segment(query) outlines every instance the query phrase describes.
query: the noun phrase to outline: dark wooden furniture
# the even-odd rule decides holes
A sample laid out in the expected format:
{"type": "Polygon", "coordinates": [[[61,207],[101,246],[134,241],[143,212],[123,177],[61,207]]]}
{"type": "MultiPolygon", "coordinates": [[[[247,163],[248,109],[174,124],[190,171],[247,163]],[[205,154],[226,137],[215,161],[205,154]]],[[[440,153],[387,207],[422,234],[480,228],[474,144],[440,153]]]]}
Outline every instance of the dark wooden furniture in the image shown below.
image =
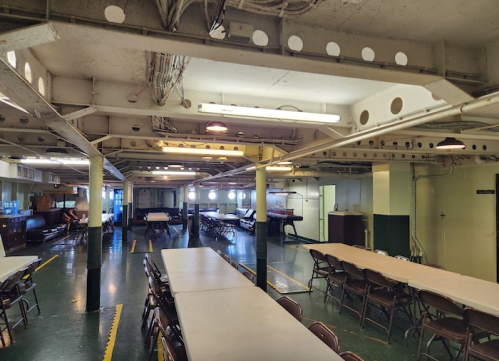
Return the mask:
{"type": "Polygon", "coordinates": [[[38,196],[36,199],[36,207],[37,211],[48,211],[51,209],[53,202],[53,200],[51,196],[38,196]]]}
{"type": "Polygon", "coordinates": [[[296,221],[302,221],[304,217],[294,215],[284,214],[280,214],[272,212],[267,212],[267,235],[270,237],[281,236],[281,243],[285,243],[285,236],[286,238],[285,230],[285,226],[289,225],[293,227],[295,238],[298,239],[298,237],[294,223],[296,221]]]}
{"type": "Polygon", "coordinates": [[[61,221],[62,217],[62,209],[50,209],[52,210],[44,211],[36,211],[35,210],[34,215],[41,215],[45,220],[47,226],[51,226],[58,225],[65,223],[61,221]]]}
{"type": "Polygon", "coordinates": [[[362,214],[355,212],[336,212],[328,212],[328,243],[343,243],[349,245],[364,245],[364,229],[362,219],[362,214]]]}
{"type": "Polygon", "coordinates": [[[0,217],[0,232],[2,239],[5,251],[13,251],[22,248],[26,246],[26,226],[27,216],[21,215],[12,215],[8,216],[4,216],[0,217]]]}

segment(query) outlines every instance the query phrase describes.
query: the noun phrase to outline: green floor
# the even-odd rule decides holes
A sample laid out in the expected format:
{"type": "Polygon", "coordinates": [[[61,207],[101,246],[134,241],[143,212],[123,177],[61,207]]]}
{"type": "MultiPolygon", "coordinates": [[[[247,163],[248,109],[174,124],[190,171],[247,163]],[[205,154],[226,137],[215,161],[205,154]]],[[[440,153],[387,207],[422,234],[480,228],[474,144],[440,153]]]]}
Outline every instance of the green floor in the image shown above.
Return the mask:
{"type": "MultiPolygon", "coordinates": [[[[140,330],[140,319],[147,285],[142,265],[144,253],[149,251],[149,242],[143,238],[143,228],[137,227],[128,238],[128,243],[122,243],[121,230],[117,228],[113,238],[103,243],[103,257],[101,305],[100,312],[85,313],[86,271],[86,246],[80,243],[72,244],[72,240],[54,240],[41,244],[29,245],[27,249],[12,254],[15,255],[38,255],[45,261],[57,256],[38,271],[35,276],[42,311],[39,316],[34,310],[29,315],[29,327],[25,330],[21,324],[14,331],[15,343],[0,350],[0,361],[51,361],[61,359],[75,361],[103,360],[116,306],[123,305],[112,359],[122,361],[147,360],[147,353],[143,347],[143,336],[140,330]],[[134,253],[130,253],[135,239],[134,253]]],[[[353,351],[368,361],[376,360],[395,361],[415,360],[419,337],[410,337],[406,348],[403,334],[408,325],[401,315],[395,325],[391,344],[385,345],[386,333],[373,324],[367,324],[364,329],[360,329],[358,316],[346,309],[339,315],[337,302],[331,299],[323,303],[323,293],[316,290],[312,292],[294,293],[287,295],[302,304],[304,312],[303,324],[307,327],[316,320],[324,322],[338,335],[342,351],[353,351]]],[[[298,243],[280,244],[278,240],[269,240],[268,250],[269,270],[269,280],[275,280],[284,289],[289,282],[290,289],[299,291],[309,280],[312,267],[311,256],[298,243]]],[[[164,238],[152,241],[152,258],[162,268],[160,250],[164,248],[178,248],[206,246],[222,250],[239,263],[251,265],[255,263],[255,239],[243,231],[239,232],[236,241],[222,240],[204,236],[196,243],[189,242],[186,233],[175,225],[171,241],[164,238]]],[[[432,353],[444,361],[448,359],[441,346],[436,343],[432,353]]],[[[281,295],[269,286],[268,294],[276,299],[281,295]]],[[[13,318],[19,314],[17,306],[11,313],[13,318]]],[[[317,287],[324,289],[326,285],[316,282],[317,287]]],[[[359,305],[354,298],[352,306],[359,305]]]]}

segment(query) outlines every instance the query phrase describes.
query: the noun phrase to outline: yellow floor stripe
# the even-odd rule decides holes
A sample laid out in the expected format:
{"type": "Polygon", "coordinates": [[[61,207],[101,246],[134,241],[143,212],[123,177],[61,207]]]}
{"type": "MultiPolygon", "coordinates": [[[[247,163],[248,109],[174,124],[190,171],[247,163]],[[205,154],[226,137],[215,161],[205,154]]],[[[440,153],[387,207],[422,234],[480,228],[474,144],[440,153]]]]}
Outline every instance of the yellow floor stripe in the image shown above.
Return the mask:
{"type": "Polygon", "coordinates": [[[158,361],[164,361],[163,346],[163,345],[161,341],[161,336],[162,338],[161,332],[158,336],[157,343],[158,357],[158,361]]]}
{"type": "MultiPolygon", "coordinates": [[[[280,293],[284,293],[284,291],[269,281],[267,279],[267,284],[271,286],[273,288],[280,293]]],[[[245,265],[240,263],[239,265],[251,273],[255,275],[257,273],[250,268],[245,265]]]]}
{"type": "Polygon", "coordinates": [[[67,236],[58,241],[53,243],[54,245],[57,244],[70,237],[72,235],[67,235],[67,236]]]}
{"type": "Polygon", "coordinates": [[[54,256],[44,263],[37,268],[36,271],[40,270],[40,269],[53,260],[57,257],[59,256],[57,255],[54,256]]]}
{"type": "Polygon", "coordinates": [[[267,267],[283,276],[294,282],[298,284],[304,288],[308,291],[309,291],[309,288],[296,280],[283,273],[268,265],[267,266],[267,267]]]}
{"type": "Polygon", "coordinates": [[[310,253],[304,250],[299,248],[299,247],[291,245],[290,247],[297,250],[308,253],[310,253]]]}
{"type": "Polygon", "coordinates": [[[153,252],[152,243],[150,239],[149,242],[149,252],[153,253],[151,252],[153,252]]]}
{"type": "Polygon", "coordinates": [[[134,240],[133,243],[131,251],[131,253],[135,253],[134,252],[136,244],[136,240],[134,240]]]}
{"type": "Polygon", "coordinates": [[[116,339],[117,331],[121,315],[123,305],[119,303],[116,307],[115,314],[114,318],[109,337],[109,339],[105,353],[103,361],[109,361],[112,359],[112,355],[116,339]]]}

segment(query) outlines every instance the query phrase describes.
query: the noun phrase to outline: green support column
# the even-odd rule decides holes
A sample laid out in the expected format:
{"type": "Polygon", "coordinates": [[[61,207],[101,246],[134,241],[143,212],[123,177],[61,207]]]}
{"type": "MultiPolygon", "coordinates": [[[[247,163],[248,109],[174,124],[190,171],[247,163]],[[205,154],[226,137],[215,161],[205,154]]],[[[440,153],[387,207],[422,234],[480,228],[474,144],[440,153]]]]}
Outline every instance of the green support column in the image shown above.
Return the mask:
{"type": "Polygon", "coordinates": [[[188,221],[188,187],[184,187],[183,190],[184,195],[183,196],[183,201],[182,220],[183,230],[185,230],[187,229],[188,221]]]}
{"type": "Polygon", "coordinates": [[[267,290],[267,221],[266,186],[267,182],[266,175],[266,167],[262,167],[256,169],[256,203],[257,201],[256,210],[256,253],[257,263],[256,267],[257,275],[256,285],[266,292],[267,290]]]}
{"type": "Polygon", "coordinates": [[[194,240],[200,239],[199,238],[199,223],[200,195],[200,191],[199,184],[195,184],[195,201],[194,216],[192,228],[192,236],[194,240]]]}
{"type": "Polygon", "coordinates": [[[122,240],[123,242],[127,242],[128,230],[128,210],[129,186],[129,182],[124,180],[123,185],[123,190],[122,221],[122,240]]]}
{"type": "Polygon", "coordinates": [[[128,200],[128,230],[132,231],[133,215],[133,184],[130,183],[129,185],[128,200]]]}
{"type": "Polygon", "coordinates": [[[100,289],[101,277],[102,255],[102,201],[103,167],[103,160],[102,156],[94,156],[90,157],[89,178],[89,210],[87,258],[87,293],[86,308],[87,312],[95,311],[99,310],[100,304],[100,289]]]}

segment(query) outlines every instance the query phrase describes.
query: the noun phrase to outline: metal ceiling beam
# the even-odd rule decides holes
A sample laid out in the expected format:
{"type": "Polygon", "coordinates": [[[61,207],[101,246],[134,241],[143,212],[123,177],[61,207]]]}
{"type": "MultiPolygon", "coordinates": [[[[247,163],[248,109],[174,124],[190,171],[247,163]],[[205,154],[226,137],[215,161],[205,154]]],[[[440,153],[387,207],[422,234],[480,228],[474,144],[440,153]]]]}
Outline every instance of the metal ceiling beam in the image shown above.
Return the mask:
{"type": "MultiPolygon", "coordinates": [[[[5,59],[0,58],[0,79],[3,79],[0,83],[0,92],[7,96],[33,116],[41,119],[47,126],[79,148],[89,156],[103,156],[77,129],[72,126],[33,88],[29,82],[28,82],[9,66],[5,59]]],[[[104,159],[104,168],[119,179],[124,180],[124,176],[108,161],[104,159]]]]}
{"type": "Polygon", "coordinates": [[[0,52],[6,52],[8,51],[24,49],[47,43],[53,42],[59,39],[57,32],[51,23],[46,23],[44,24],[36,25],[0,34],[0,52]]]}

